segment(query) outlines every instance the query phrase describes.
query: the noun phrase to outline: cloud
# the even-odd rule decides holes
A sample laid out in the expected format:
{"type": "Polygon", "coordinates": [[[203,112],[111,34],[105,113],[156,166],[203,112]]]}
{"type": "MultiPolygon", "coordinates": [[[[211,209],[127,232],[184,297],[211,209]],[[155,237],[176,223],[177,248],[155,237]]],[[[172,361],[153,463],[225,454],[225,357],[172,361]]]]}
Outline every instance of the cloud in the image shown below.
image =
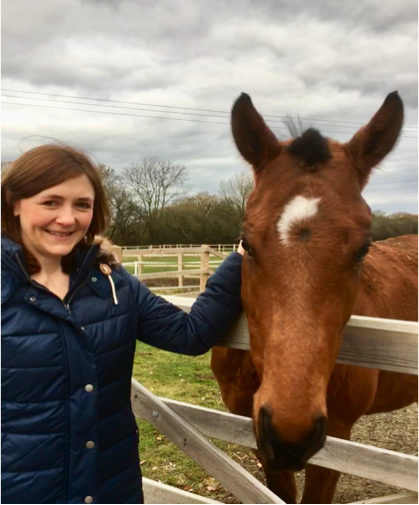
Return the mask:
{"type": "MultiPolygon", "coordinates": [[[[101,162],[119,168],[143,156],[158,156],[185,164],[190,172],[190,183],[196,191],[216,191],[221,180],[243,169],[244,165],[232,141],[229,126],[229,109],[242,90],[248,92],[263,115],[299,115],[307,125],[316,125],[324,134],[341,141],[347,141],[360,126],[367,123],[389,92],[398,89],[406,106],[406,125],[417,125],[417,2],[412,0],[390,1],[367,0],[361,3],[327,0],[263,1],[249,0],[204,2],[149,0],[137,1],[69,0],[5,0],[2,5],[2,88],[188,108],[196,110],[176,109],[129,104],[113,104],[113,108],[97,107],[105,102],[91,101],[89,106],[50,102],[25,98],[4,100],[42,106],[87,109],[91,112],[4,105],[2,160],[18,156],[18,146],[28,148],[33,137],[21,142],[22,137],[37,135],[57,138],[89,151],[101,162]],[[163,117],[167,119],[132,117],[128,114],[163,117]],[[117,105],[134,109],[115,109],[117,105]]],[[[412,186],[417,164],[416,140],[408,138],[417,136],[417,128],[406,128],[397,152],[403,151],[403,156],[392,155],[372,179],[367,193],[384,210],[414,210],[416,190],[412,186]]],[[[268,122],[279,135],[286,134],[280,117],[271,117],[268,122]]]]}

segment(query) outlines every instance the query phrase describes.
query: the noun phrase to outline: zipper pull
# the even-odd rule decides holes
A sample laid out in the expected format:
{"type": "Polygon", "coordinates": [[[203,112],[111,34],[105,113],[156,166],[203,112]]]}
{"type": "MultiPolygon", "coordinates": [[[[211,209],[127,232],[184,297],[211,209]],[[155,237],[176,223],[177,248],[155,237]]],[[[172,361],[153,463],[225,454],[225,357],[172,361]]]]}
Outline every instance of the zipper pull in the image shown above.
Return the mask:
{"type": "Polygon", "coordinates": [[[112,271],[110,267],[106,264],[101,263],[99,266],[100,269],[103,274],[106,275],[110,283],[112,292],[113,300],[115,305],[118,305],[118,300],[117,298],[115,286],[111,275],[112,271]]]}

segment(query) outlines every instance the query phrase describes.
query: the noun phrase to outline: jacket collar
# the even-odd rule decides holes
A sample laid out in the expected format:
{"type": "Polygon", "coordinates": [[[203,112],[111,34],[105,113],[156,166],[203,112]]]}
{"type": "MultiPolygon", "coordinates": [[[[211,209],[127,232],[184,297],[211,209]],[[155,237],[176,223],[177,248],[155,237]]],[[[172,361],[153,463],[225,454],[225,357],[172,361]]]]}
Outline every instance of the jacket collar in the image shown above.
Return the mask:
{"type": "MultiPolygon", "coordinates": [[[[22,283],[31,282],[30,276],[22,247],[2,234],[1,241],[1,256],[2,274],[6,275],[9,271],[12,275],[14,282],[8,282],[8,288],[2,284],[2,302],[9,297],[14,286],[22,283]]],[[[71,276],[71,287],[67,296],[71,296],[72,292],[77,289],[80,284],[85,282],[100,247],[100,243],[96,243],[88,248],[83,248],[77,247],[73,259],[73,270],[71,276]]]]}
{"type": "Polygon", "coordinates": [[[16,259],[14,259],[21,249],[21,247],[16,244],[3,235],[2,234],[1,243],[1,296],[1,302],[2,304],[10,298],[10,297],[22,283],[28,282],[16,259]]]}
{"type": "Polygon", "coordinates": [[[6,272],[8,271],[12,272],[25,281],[27,280],[27,276],[25,272],[20,265],[17,258],[21,260],[27,272],[27,267],[22,248],[19,244],[15,243],[3,234],[2,233],[1,240],[1,260],[2,272],[6,272]]]}

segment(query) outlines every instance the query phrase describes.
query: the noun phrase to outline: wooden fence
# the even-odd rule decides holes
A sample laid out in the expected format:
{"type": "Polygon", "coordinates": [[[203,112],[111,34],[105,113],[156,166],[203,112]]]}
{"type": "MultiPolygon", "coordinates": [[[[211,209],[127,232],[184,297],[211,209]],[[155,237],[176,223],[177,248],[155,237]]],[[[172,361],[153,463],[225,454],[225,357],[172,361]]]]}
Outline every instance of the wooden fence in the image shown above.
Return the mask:
{"type": "Polygon", "coordinates": [[[123,263],[124,266],[133,266],[135,275],[141,280],[168,278],[178,278],[178,287],[159,287],[160,290],[185,289],[184,282],[185,277],[199,277],[200,281],[199,288],[200,292],[204,290],[208,278],[213,271],[220,263],[219,259],[223,260],[228,255],[206,245],[202,245],[198,247],[183,247],[169,248],[169,247],[133,249],[121,249],[121,258],[134,257],[138,258],[135,262],[127,263],[123,263]],[[143,259],[152,257],[178,257],[177,265],[166,263],[147,262],[143,259]],[[177,270],[173,271],[147,273],[143,273],[144,265],[156,267],[163,267],[172,268],[177,266],[177,270]],[[184,262],[184,256],[200,256],[200,261],[196,262],[184,262]],[[210,259],[210,255],[218,259],[215,261],[210,259]],[[199,268],[187,268],[190,266],[199,268]]]}
{"type": "MultiPolygon", "coordinates": [[[[243,503],[284,503],[278,497],[208,440],[208,437],[256,449],[256,442],[253,432],[252,419],[155,396],[137,381],[133,380],[131,397],[135,416],[149,422],[210,474],[243,503]]],[[[418,374],[418,323],[353,316],[346,327],[344,340],[337,361],[341,363],[414,374],[418,374]]],[[[310,459],[310,463],[409,490],[399,494],[356,503],[417,503],[418,479],[418,457],[327,436],[325,447],[310,459]]],[[[146,503],[218,503],[212,500],[146,479],[144,488],[146,503]]],[[[219,345],[245,350],[249,350],[249,338],[246,320],[244,314],[228,335],[219,345]]],[[[177,297],[165,297],[186,311],[190,310],[194,300],[177,297]]]]}
{"type": "MultiPolygon", "coordinates": [[[[143,250],[166,249],[191,248],[199,248],[203,246],[200,244],[162,244],[160,245],[143,245],[123,246],[122,249],[125,250],[143,250]]],[[[235,244],[206,244],[211,248],[216,250],[219,252],[229,252],[237,250],[238,244],[234,243],[235,244]]]]}

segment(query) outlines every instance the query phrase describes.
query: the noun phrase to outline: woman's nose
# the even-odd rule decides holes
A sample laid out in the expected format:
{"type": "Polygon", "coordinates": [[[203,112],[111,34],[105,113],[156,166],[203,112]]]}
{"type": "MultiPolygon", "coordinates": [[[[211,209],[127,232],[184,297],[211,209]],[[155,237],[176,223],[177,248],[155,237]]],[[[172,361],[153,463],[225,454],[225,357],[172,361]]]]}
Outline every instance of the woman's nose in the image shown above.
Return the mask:
{"type": "Polygon", "coordinates": [[[62,225],[67,226],[74,224],[75,220],[75,216],[72,208],[62,208],[58,214],[56,218],[56,222],[62,225]]]}

